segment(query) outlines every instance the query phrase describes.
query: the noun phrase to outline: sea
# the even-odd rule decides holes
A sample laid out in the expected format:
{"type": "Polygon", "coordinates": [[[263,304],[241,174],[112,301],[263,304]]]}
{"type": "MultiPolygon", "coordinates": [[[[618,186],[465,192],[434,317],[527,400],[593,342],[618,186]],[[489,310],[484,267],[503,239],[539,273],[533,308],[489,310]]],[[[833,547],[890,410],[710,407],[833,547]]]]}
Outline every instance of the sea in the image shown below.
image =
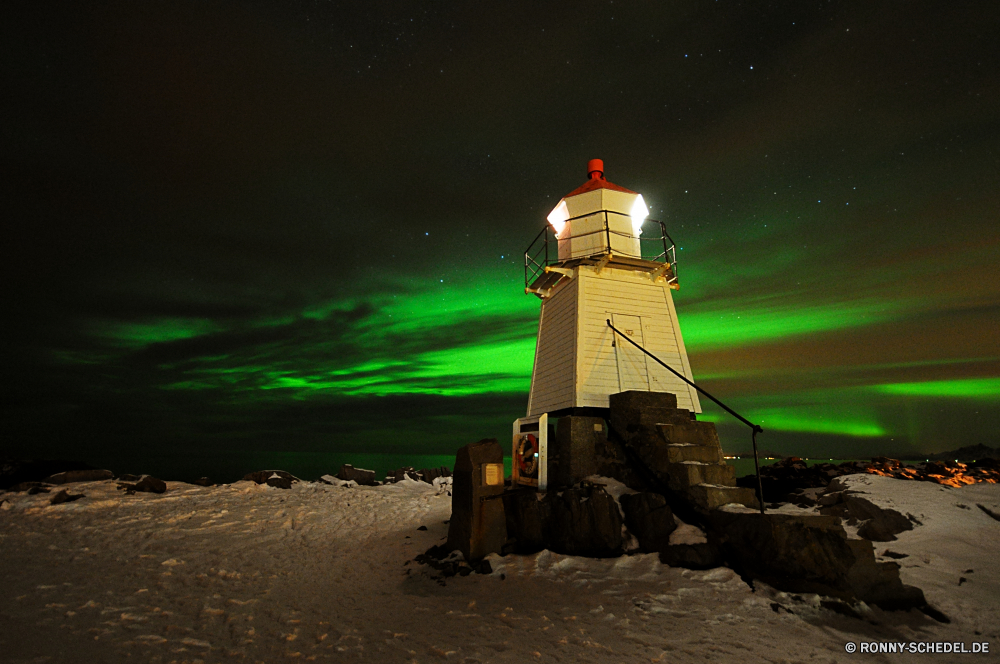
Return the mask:
{"type": "MultiPolygon", "coordinates": [[[[89,461],[93,465],[110,469],[117,474],[121,473],[148,474],[167,480],[191,481],[205,476],[218,483],[227,483],[239,480],[247,473],[259,470],[284,470],[304,480],[314,480],[324,475],[336,475],[342,464],[350,464],[357,468],[374,470],[378,479],[384,478],[389,471],[405,467],[412,467],[416,469],[444,467],[453,471],[455,454],[431,455],[388,453],[253,451],[236,453],[205,453],[189,456],[137,454],[134,460],[117,453],[114,459],[89,461]]],[[[740,457],[726,461],[736,468],[736,477],[755,474],[753,457],[740,457]]],[[[823,463],[840,464],[844,462],[865,461],[869,459],[804,459],[808,465],[823,463]]],[[[511,474],[511,458],[505,455],[504,462],[506,474],[511,474]]],[[[776,463],[778,459],[760,459],[760,466],[776,463]]],[[[903,461],[910,464],[921,463],[922,459],[903,461]]]]}

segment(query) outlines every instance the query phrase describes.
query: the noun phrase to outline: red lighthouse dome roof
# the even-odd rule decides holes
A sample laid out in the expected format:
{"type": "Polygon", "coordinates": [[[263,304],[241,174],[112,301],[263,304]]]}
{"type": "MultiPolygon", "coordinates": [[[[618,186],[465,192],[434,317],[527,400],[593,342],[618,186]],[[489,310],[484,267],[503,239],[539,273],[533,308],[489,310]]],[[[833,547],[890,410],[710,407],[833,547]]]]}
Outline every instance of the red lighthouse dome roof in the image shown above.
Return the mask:
{"type": "Polygon", "coordinates": [[[570,197],[599,189],[608,189],[630,194],[638,193],[610,182],[606,180],[602,178],[588,180],[586,183],[569,193],[564,197],[570,197]]]}
{"type": "Polygon", "coordinates": [[[603,160],[597,159],[593,159],[588,162],[588,181],[565,196],[570,197],[599,189],[608,189],[629,194],[634,194],[638,193],[612,183],[606,180],[604,176],[604,169],[603,160]]]}

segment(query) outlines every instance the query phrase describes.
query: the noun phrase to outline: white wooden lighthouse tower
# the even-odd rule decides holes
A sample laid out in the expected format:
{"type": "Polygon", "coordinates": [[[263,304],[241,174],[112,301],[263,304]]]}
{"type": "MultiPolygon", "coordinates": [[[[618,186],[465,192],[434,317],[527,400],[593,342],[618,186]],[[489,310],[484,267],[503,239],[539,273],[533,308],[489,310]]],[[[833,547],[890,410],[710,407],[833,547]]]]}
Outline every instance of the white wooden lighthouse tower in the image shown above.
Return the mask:
{"type": "Polygon", "coordinates": [[[679,287],[675,271],[673,247],[661,223],[646,219],[648,211],[641,195],[605,180],[602,160],[589,161],[587,182],[561,199],[548,217],[552,233],[545,228],[526,255],[526,291],[543,299],[527,413],[527,417],[593,414],[609,407],[609,395],[630,390],[674,393],[679,407],[698,413],[702,412],[696,391],[609,329],[607,320],[636,342],[689,379],[693,379],[671,292],[679,287]],[[650,236],[642,236],[644,223],[650,236]]]}

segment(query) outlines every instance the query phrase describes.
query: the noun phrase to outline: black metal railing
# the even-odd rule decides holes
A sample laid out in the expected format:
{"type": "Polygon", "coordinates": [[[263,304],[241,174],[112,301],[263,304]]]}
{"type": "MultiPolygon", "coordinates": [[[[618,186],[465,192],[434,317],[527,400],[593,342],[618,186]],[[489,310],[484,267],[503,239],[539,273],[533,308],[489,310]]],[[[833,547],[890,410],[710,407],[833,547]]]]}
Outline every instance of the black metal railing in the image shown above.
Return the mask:
{"type": "Polygon", "coordinates": [[[669,263],[673,269],[673,278],[677,276],[675,243],[666,231],[664,223],[657,220],[647,219],[642,223],[644,227],[654,223],[660,231],[660,236],[641,235],[637,238],[630,232],[617,231],[611,228],[609,215],[618,215],[632,219],[629,215],[612,211],[602,211],[568,219],[570,235],[560,239],[550,224],[546,223],[525,252],[524,276],[526,288],[545,272],[545,268],[560,262],[559,244],[590,236],[604,235],[604,245],[597,251],[591,253],[567,256],[561,260],[595,258],[611,253],[654,262],[669,263]],[[599,214],[604,216],[602,227],[585,233],[572,233],[572,221],[591,218],[599,214]],[[639,255],[613,248],[612,239],[618,237],[639,240],[639,255]]]}
{"type": "Polygon", "coordinates": [[[763,516],[765,510],[759,468],[758,451],[756,439],[756,435],[763,432],[762,427],[751,422],[730,408],[689,379],[665,363],[612,325],[611,320],[607,318],[606,322],[608,327],[627,341],[692,387],[721,407],[727,412],[751,428],[756,477],[758,486],[758,495],[760,511],[763,516]]]}

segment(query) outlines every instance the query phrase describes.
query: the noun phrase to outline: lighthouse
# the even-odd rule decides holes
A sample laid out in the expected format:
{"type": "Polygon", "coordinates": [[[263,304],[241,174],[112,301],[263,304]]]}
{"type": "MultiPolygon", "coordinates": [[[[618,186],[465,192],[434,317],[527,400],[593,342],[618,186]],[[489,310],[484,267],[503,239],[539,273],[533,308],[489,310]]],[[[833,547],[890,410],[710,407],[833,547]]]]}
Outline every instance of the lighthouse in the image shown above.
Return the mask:
{"type": "Polygon", "coordinates": [[[602,159],[588,162],[586,182],[563,197],[547,216],[547,222],[525,254],[525,291],[542,299],[527,415],[514,422],[515,479],[545,488],[548,440],[555,436],[548,423],[565,416],[607,417],[610,395],[630,391],[673,394],[677,407],[693,414],[702,412],[697,391],[612,330],[608,323],[691,381],[692,374],[671,292],[679,289],[675,248],[662,222],[649,219],[648,208],[641,194],[607,180],[602,159]]]}
{"type": "Polygon", "coordinates": [[[527,416],[586,414],[608,409],[610,394],[631,390],[675,393],[678,407],[701,413],[697,391],[615,334],[606,321],[692,381],[692,374],[671,292],[679,288],[674,247],[661,222],[648,220],[648,210],[642,195],[606,180],[601,159],[588,162],[588,181],[562,198],[547,217],[547,225],[526,258],[526,290],[542,300],[527,416]]]}

